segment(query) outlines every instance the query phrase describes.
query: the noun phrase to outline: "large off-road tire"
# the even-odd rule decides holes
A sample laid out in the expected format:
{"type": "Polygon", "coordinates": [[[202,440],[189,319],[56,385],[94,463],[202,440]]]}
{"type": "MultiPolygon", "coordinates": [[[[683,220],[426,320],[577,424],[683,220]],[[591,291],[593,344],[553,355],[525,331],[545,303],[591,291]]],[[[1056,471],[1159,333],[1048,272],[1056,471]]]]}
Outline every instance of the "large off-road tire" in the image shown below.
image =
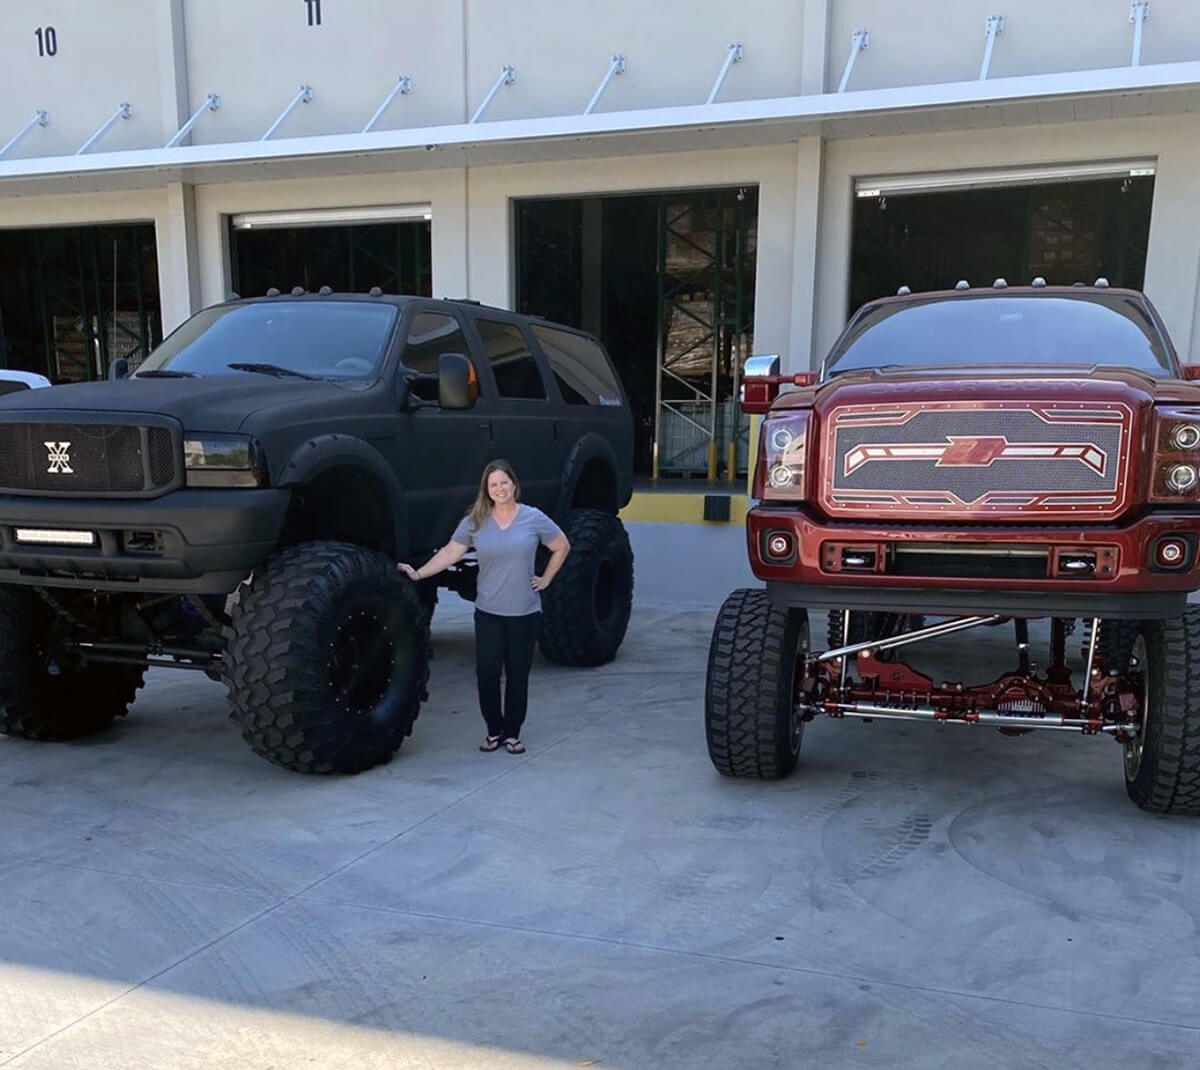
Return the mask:
{"type": "Polygon", "coordinates": [[[709,650],[705,699],[705,722],[708,752],[713,765],[722,775],[773,780],[787,776],[797,764],[804,726],[795,709],[796,673],[803,670],[798,660],[808,646],[807,614],[801,610],[785,611],[771,606],[764,590],[741,589],[733,592],[720,607],[709,650]]]}
{"type": "Polygon", "coordinates": [[[240,725],[244,739],[258,755],[284,768],[309,773],[358,773],[389,761],[413,728],[428,681],[427,621],[414,584],[402,578],[384,554],[341,542],[314,542],[280,551],[257,570],[234,610],[232,632],[226,655],[226,679],[233,719],[240,725]]]}
{"type": "Polygon", "coordinates": [[[568,513],[563,526],[572,548],[559,575],[542,596],[543,616],[540,644],[543,654],[552,661],[571,666],[598,666],[613,660],[624,638],[631,614],[634,577],[633,554],[625,528],[616,516],[598,510],[582,509],[568,513]]]}
{"type": "Polygon", "coordinates": [[[1124,767],[1127,793],[1140,808],[1157,813],[1200,814],[1200,607],[1188,607],[1182,617],[1170,620],[1143,622],[1132,648],[1143,678],[1143,713],[1141,731],[1137,739],[1124,745],[1124,767]]]}
{"type": "Polygon", "coordinates": [[[50,609],[29,592],[12,587],[0,587],[0,733],[38,741],[66,741],[95,734],[109,728],[115,719],[126,714],[143,682],[145,668],[101,663],[76,666],[56,662],[50,649],[50,609]]]}

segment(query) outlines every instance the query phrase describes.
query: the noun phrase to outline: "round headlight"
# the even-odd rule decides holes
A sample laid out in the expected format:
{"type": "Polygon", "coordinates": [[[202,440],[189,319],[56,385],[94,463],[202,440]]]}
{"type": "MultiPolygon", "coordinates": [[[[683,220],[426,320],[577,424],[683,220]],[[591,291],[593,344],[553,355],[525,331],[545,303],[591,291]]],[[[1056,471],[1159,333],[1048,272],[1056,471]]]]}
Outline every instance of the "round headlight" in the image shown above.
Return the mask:
{"type": "Polygon", "coordinates": [[[772,430],[770,437],[770,443],[773,450],[781,453],[786,450],[793,441],[794,436],[790,430],[786,427],[779,427],[772,430]]]}
{"type": "Polygon", "coordinates": [[[791,485],[793,480],[793,473],[792,469],[784,465],[777,465],[771,469],[769,476],[769,480],[772,487],[781,488],[786,487],[791,485]]]}
{"type": "Polygon", "coordinates": [[[1180,493],[1186,492],[1194,488],[1200,478],[1196,468],[1188,464],[1177,464],[1171,468],[1167,475],[1167,484],[1174,491],[1180,493]]]}
{"type": "Polygon", "coordinates": [[[1178,450],[1192,450],[1200,446],[1200,425],[1192,423],[1186,423],[1176,426],[1171,436],[1172,445],[1178,450]]]}

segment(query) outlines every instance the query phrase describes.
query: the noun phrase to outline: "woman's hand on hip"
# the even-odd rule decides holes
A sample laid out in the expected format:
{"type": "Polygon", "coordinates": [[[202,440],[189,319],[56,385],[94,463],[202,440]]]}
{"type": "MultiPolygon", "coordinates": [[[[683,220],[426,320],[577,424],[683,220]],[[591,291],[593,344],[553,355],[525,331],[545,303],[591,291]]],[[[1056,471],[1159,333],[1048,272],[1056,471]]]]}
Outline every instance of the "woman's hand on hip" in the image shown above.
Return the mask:
{"type": "Polygon", "coordinates": [[[399,563],[398,566],[399,571],[415,582],[419,582],[420,580],[417,570],[407,563],[399,563]]]}
{"type": "Polygon", "coordinates": [[[532,579],[531,584],[532,589],[539,592],[543,591],[549,587],[551,580],[543,576],[534,575],[532,579]]]}

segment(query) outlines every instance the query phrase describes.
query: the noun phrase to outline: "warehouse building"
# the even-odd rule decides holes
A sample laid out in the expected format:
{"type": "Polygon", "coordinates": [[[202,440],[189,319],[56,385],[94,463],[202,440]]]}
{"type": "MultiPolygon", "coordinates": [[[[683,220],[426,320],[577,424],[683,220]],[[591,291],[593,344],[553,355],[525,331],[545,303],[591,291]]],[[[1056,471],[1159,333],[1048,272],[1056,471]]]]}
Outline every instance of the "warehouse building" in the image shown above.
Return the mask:
{"type": "Polygon", "coordinates": [[[297,287],[464,296],[594,329],[612,351],[636,413],[638,473],[664,481],[737,479],[747,468],[747,422],[735,411],[741,365],[751,353],[779,353],[789,371],[816,365],[855,306],[907,284],[916,290],[1042,276],[1052,283],[1095,279],[1146,289],[1161,311],[1185,359],[1200,350],[1200,18],[1193,0],[1069,0],[1053,5],[1027,0],[779,0],[571,3],[560,0],[259,0],[123,0],[118,6],[59,0],[42,15],[7,16],[0,43],[8,90],[0,101],[0,364],[68,381],[102,377],[118,355],[134,363],[193,311],[227,297],[297,287]]]}

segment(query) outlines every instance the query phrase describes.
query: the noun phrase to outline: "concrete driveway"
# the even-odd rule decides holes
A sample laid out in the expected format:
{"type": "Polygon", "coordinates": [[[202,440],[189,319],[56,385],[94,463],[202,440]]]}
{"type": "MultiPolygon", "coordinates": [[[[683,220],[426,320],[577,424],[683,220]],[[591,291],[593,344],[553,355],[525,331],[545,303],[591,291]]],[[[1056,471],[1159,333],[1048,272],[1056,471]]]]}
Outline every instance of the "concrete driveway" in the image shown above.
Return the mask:
{"type": "MultiPolygon", "coordinates": [[[[28,1068],[711,1067],[1174,1068],[1200,1064],[1200,823],[1142,815],[1124,798],[1117,745],[1061,733],[1010,739],[988,730],[826,722],[810,726],[798,774],[778,785],[721,780],[707,763],[701,721],[704,663],[717,589],[656,572],[690,537],[650,528],[637,534],[643,594],[623,657],[599,671],[536,666],[526,757],[477,753],[469,607],[450,599],[439,610],[432,696],[413,737],[390,766],[353,779],[307,778],[281,772],[253,757],[225,716],[222,690],[192,675],[156,673],[128,720],[102,739],[62,747],[0,740],[0,1065],[28,1068]]],[[[1007,630],[941,647],[976,665],[990,650],[1004,663],[1007,630]]],[[[741,537],[724,531],[705,536],[700,561],[741,537]]]]}

